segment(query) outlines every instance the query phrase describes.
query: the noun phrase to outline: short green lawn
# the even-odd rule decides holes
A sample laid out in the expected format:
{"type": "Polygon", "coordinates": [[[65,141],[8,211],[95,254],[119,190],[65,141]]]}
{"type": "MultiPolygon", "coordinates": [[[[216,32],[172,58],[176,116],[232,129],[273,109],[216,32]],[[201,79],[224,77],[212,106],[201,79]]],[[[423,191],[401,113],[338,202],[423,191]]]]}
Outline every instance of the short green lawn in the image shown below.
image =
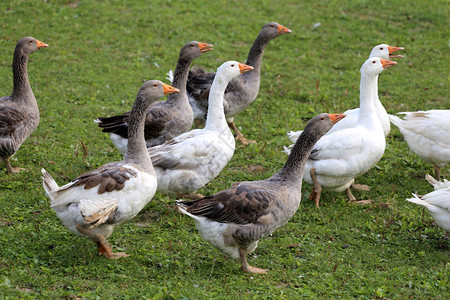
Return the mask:
{"type": "MultiPolygon", "coordinates": [[[[251,265],[271,269],[268,275],[242,274],[239,262],[229,259],[200,238],[191,219],[174,211],[174,200],[159,194],[135,219],[117,228],[109,240],[115,250],[130,253],[130,257],[113,262],[97,256],[94,244],[67,231],[50,207],[41,184],[40,169],[45,167],[61,185],[82,173],[122,157],[93,121],[96,117],[117,114],[129,110],[140,86],[147,79],[164,79],[169,69],[174,69],[180,48],[188,41],[195,40],[214,44],[215,50],[197,59],[193,64],[213,70],[227,60],[245,61],[249,49],[260,29],[267,22],[276,21],[291,29],[293,33],[277,38],[268,45],[263,62],[259,99],[235,119],[248,138],[257,140],[259,144],[236,148],[234,157],[220,175],[200,192],[207,195],[229,187],[233,182],[266,178],[280,169],[287,157],[281,150],[288,142],[286,132],[303,128],[311,117],[321,112],[339,112],[358,106],[359,70],[373,46],[382,43],[405,47],[398,65],[383,72],[379,81],[379,95],[389,113],[407,111],[450,108],[448,93],[449,80],[448,5],[447,1],[315,1],[191,1],[30,1],[8,0],[0,3],[0,96],[8,95],[12,89],[11,59],[16,40],[31,35],[51,46],[31,55],[29,65],[30,80],[41,110],[41,122],[35,133],[21,146],[12,163],[28,170],[17,175],[5,175],[3,168],[0,173],[0,295],[13,298],[141,298],[145,299],[214,298],[246,299],[251,298],[414,298],[445,299],[450,298],[449,241],[443,230],[436,226],[426,210],[404,200],[414,192],[427,193],[433,190],[423,178],[433,169],[410,151],[396,127],[387,138],[386,155],[371,171],[357,179],[358,183],[371,185],[371,192],[354,192],[359,199],[372,199],[373,203],[363,206],[348,204],[344,193],[324,192],[320,209],[306,199],[312,187],[304,183],[304,200],[298,212],[288,224],[263,240],[249,259],[251,265]]],[[[447,166],[441,174],[450,180],[450,172],[447,166]]]]}

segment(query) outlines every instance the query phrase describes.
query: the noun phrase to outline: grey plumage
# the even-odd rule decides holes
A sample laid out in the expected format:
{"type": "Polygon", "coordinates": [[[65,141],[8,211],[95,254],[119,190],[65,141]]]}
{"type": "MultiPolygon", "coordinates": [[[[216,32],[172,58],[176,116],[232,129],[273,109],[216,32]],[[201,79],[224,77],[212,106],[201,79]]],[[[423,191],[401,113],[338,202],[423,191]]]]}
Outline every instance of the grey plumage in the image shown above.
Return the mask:
{"type": "Polygon", "coordinates": [[[14,85],[12,95],[0,98],[0,156],[6,164],[7,173],[16,173],[22,168],[11,168],[9,158],[18,150],[21,145],[37,127],[39,123],[39,109],[28,78],[27,66],[29,55],[41,48],[49,46],[39,41],[32,37],[26,37],[19,40],[15,48],[12,67],[14,85]]]}

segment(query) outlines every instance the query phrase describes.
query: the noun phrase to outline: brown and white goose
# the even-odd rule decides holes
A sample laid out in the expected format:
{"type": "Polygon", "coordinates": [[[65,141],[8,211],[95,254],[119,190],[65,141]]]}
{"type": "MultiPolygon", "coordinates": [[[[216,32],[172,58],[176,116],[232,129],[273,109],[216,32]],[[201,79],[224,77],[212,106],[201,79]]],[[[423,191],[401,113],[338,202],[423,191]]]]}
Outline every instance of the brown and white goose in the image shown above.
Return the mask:
{"type": "Polygon", "coordinates": [[[30,136],[38,126],[39,122],[39,109],[28,78],[27,66],[29,55],[37,50],[48,46],[48,45],[31,37],[26,37],[19,40],[15,48],[12,66],[13,74],[13,90],[12,95],[0,98],[0,157],[4,162],[6,166],[6,170],[8,174],[17,173],[24,168],[17,167],[13,168],[10,164],[10,157],[17,152],[24,140],[30,136]]]}
{"type": "Polygon", "coordinates": [[[252,181],[236,183],[231,188],[217,193],[211,196],[192,201],[177,201],[177,207],[183,213],[193,218],[202,237],[213,245],[232,257],[236,259],[240,258],[243,272],[266,273],[267,270],[249,266],[246,255],[256,249],[259,239],[268,235],[278,228],[286,224],[297,210],[301,201],[301,190],[304,166],[316,141],[330,129],[334,123],[346,116],[341,114],[328,114],[324,113],[316,116],[309,122],[302,134],[298,139],[291,153],[284,166],[278,173],[267,179],[259,181],[252,181]]]}
{"type": "MultiPolygon", "coordinates": [[[[254,71],[247,73],[241,75],[230,82],[225,92],[224,101],[224,109],[228,124],[235,133],[238,139],[242,144],[246,145],[250,143],[237,128],[234,122],[234,116],[247,108],[256,98],[259,92],[261,73],[261,66],[262,60],[266,47],[271,40],[281,35],[286,34],[291,32],[291,30],[275,22],[271,22],[263,26],[252,46],[249,52],[246,64],[254,67],[254,71]]],[[[194,69],[189,72],[187,87],[190,103],[194,112],[194,119],[201,122],[205,120],[208,104],[208,97],[211,86],[216,73],[208,73],[203,69],[194,69]]]]}
{"type": "MultiPolygon", "coordinates": [[[[162,144],[167,141],[191,129],[193,122],[193,112],[188,100],[186,85],[190,66],[193,60],[206,52],[213,50],[212,45],[195,41],[191,41],[182,47],[174,74],[172,86],[180,90],[180,93],[169,96],[166,101],[161,101],[154,104],[147,110],[145,122],[145,138],[147,147],[151,147],[162,144]]],[[[96,121],[103,132],[110,133],[110,138],[118,149],[125,155],[128,139],[128,127],[130,116],[130,111],[121,115],[110,117],[99,117],[96,121]]]]}
{"type": "Polygon", "coordinates": [[[149,105],[166,94],[178,92],[178,90],[157,80],[146,81],[139,91],[130,114],[128,133],[129,138],[127,153],[123,161],[106,164],[99,168],[81,175],[66,185],[59,187],[50,174],[42,168],[43,184],[46,194],[51,199],[51,206],[55,211],[58,217],[70,231],[76,234],[90,238],[97,243],[99,254],[103,254],[108,258],[118,258],[129,255],[122,253],[113,253],[110,246],[106,240],[112,233],[115,226],[131,219],[152,199],[156,191],[157,179],[144,141],[144,123],[146,111],[149,105]]]}

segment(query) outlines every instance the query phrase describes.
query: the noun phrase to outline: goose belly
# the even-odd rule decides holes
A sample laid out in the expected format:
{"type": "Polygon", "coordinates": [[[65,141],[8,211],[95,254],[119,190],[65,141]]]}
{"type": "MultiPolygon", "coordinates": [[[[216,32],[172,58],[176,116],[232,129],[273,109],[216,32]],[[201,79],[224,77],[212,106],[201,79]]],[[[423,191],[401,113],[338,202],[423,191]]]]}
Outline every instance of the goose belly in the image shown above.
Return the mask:
{"type": "Polygon", "coordinates": [[[445,166],[446,164],[450,162],[450,145],[443,142],[430,139],[422,135],[412,133],[408,134],[403,133],[403,134],[408,145],[411,150],[424,160],[429,163],[435,164],[441,167],[445,166]]]}
{"type": "Polygon", "coordinates": [[[137,176],[129,180],[129,185],[127,181],[124,189],[120,191],[117,191],[119,200],[118,204],[117,209],[119,215],[116,222],[119,224],[129,220],[136,216],[151,200],[156,192],[157,184],[157,179],[155,175],[152,175],[145,172],[139,172],[137,176]]]}
{"type": "Polygon", "coordinates": [[[226,165],[231,158],[221,156],[221,159],[212,159],[208,162],[210,163],[200,164],[195,168],[183,169],[170,169],[154,168],[158,179],[158,185],[157,190],[162,193],[173,196],[194,192],[203,187],[216,177],[226,165]]]}
{"type": "Polygon", "coordinates": [[[96,208],[95,203],[116,202],[118,207],[104,220],[108,223],[101,224],[90,231],[107,237],[112,233],[114,226],[130,220],[139,213],[142,209],[153,197],[156,191],[156,177],[147,173],[142,172],[138,172],[137,176],[125,182],[125,186],[122,190],[109,192],[98,194],[98,186],[87,190],[82,186],[76,186],[63,191],[58,198],[52,200],[52,206],[58,217],[69,230],[78,235],[83,235],[76,229],[76,225],[84,226],[89,225],[86,221],[82,211],[80,202],[84,202],[84,204],[89,206],[89,214],[102,213],[101,208],[96,208]]]}
{"type": "MultiPolygon", "coordinates": [[[[216,133],[203,135],[202,137],[195,140],[195,147],[202,147],[202,149],[197,149],[190,148],[189,154],[185,153],[180,160],[180,165],[166,169],[159,167],[155,167],[155,172],[158,179],[158,191],[164,194],[174,196],[193,192],[201,188],[218,176],[221,171],[225,167],[232,157],[234,153],[235,143],[234,138],[228,128],[226,128],[228,134],[221,134],[216,133]]],[[[194,144],[194,138],[189,142],[194,144]]],[[[190,145],[183,145],[187,149],[190,145]]]]}
{"type": "MultiPolygon", "coordinates": [[[[197,217],[195,220],[196,227],[204,240],[210,243],[215,247],[220,250],[234,259],[240,259],[239,249],[239,245],[232,237],[232,232],[236,231],[236,226],[226,223],[222,223],[210,220],[203,217],[197,217]]],[[[255,240],[248,245],[246,249],[247,253],[251,253],[256,249],[258,244],[258,240],[255,240]]]]}
{"type": "Polygon", "coordinates": [[[340,192],[345,190],[353,183],[355,178],[365,173],[373,167],[383,156],[385,143],[373,144],[371,143],[366,145],[359,155],[354,155],[344,158],[327,159],[314,161],[309,159],[305,165],[304,180],[312,185],[312,179],[310,173],[311,168],[315,168],[316,177],[319,183],[322,187],[340,192]]]}

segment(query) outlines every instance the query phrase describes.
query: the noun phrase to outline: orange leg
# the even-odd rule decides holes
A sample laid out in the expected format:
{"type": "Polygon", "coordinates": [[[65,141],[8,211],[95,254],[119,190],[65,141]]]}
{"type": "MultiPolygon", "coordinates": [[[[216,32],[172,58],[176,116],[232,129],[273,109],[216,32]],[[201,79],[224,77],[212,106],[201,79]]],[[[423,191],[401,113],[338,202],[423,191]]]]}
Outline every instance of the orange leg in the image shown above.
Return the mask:
{"type": "Polygon", "coordinates": [[[116,259],[129,256],[129,255],[124,252],[119,252],[113,253],[110,245],[106,240],[104,236],[100,235],[98,235],[87,229],[77,224],[76,227],[79,232],[84,234],[88,236],[96,243],[98,247],[99,255],[104,255],[106,258],[111,259],[116,259]]]}
{"type": "Polygon", "coordinates": [[[247,253],[245,249],[240,248],[239,250],[239,254],[240,254],[242,270],[247,273],[263,274],[267,274],[268,270],[269,269],[263,269],[255,267],[250,266],[247,261],[246,255],[247,253]]]}
{"type": "Polygon", "coordinates": [[[16,167],[13,168],[10,164],[9,157],[5,158],[3,158],[3,162],[4,161],[6,166],[7,174],[14,174],[18,173],[22,170],[26,170],[24,168],[16,167]]]}
{"type": "Polygon", "coordinates": [[[228,122],[229,127],[233,130],[236,135],[236,139],[242,144],[246,146],[250,144],[254,144],[258,143],[254,140],[249,140],[244,137],[244,136],[235,125],[234,121],[230,121],[232,122],[228,122]]]}
{"type": "Polygon", "coordinates": [[[315,171],[315,167],[310,170],[310,174],[313,182],[314,189],[310,195],[309,198],[310,200],[314,200],[315,203],[318,208],[319,208],[319,200],[320,202],[322,188],[317,179],[315,171]]]}

